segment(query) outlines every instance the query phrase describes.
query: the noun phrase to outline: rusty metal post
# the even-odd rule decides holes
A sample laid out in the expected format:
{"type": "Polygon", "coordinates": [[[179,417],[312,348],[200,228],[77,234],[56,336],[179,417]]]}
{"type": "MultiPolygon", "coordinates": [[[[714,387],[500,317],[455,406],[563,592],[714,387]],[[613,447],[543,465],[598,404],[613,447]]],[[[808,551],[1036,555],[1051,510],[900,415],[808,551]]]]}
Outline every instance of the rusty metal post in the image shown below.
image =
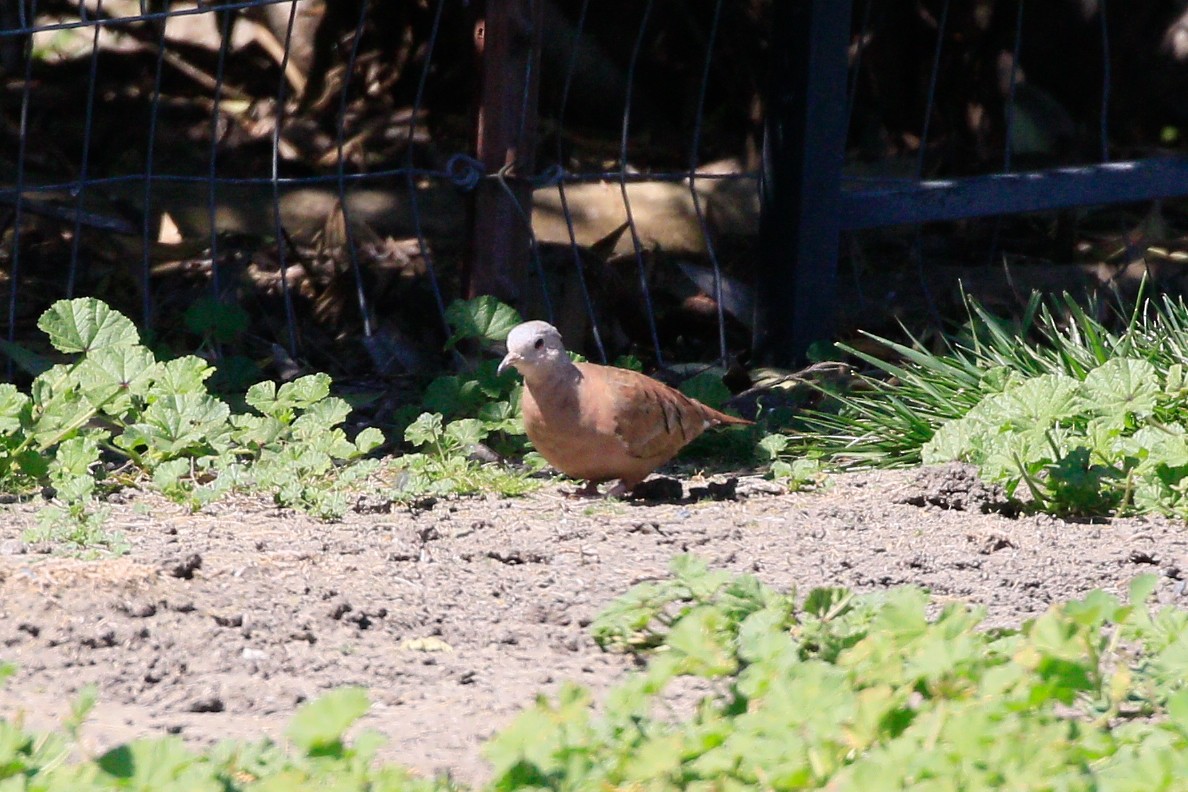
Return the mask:
{"type": "MultiPolygon", "coordinates": [[[[476,138],[476,155],[489,175],[503,171],[527,178],[534,173],[537,120],[537,101],[541,44],[542,0],[487,0],[480,8],[475,30],[475,42],[480,68],[480,92],[476,138]]],[[[523,217],[531,217],[532,187],[528,181],[512,179],[507,182],[510,192],[499,180],[487,178],[476,187],[470,245],[470,258],[465,287],[468,298],[489,293],[513,305],[520,304],[527,261],[530,255],[530,235],[523,217]],[[518,212],[514,201],[523,209],[518,212]]]]}

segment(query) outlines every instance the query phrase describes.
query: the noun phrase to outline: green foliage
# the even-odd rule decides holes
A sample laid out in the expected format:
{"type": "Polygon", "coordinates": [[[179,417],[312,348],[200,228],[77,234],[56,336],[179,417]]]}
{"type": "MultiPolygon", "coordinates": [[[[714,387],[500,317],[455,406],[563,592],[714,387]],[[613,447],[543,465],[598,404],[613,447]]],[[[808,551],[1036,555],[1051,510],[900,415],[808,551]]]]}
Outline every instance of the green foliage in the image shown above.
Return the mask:
{"type": "Polygon", "coordinates": [[[1016,379],[1001,392],[984,397],[966,416],[943,423],[923,450],[923,460],[929,463],[958,459],[976,463],[986,478],[1004,484],[1009,495],[1023,484],[1038,506],[1050,511],[1080,513],[1139,511],[1188,517],[1183,481],[1188,473],[1188,431],[1184,423],[1185,392],[1181,365],[1174,364],[1165,376],[1145,359],[1113,358],[1088,371],[1083,380],[1055,374],[1016,379]]]}
{"type": "MultiPolygon", "coordinates": [[[[404,431],[405,442],[419,450],[396,459],[398,474],[390,497],[406,503],[446,495],[466,495],[489,490],[507,496],[521,495],[537,487],[523,472],[477,461],[486,454],[480,446],[487,447],[502,455],[522,455],[527,445],[519,409],[521,386],[511,373],[497,374],[498,361],[489,358],[472,365],[467,372],[438,376],[427,385],[419,414],[414,410],[404,431]]],[[[484,296],[469,300],[455,300],[445,313],[454,332],[447,345],[448,350],[464,340],[486,345],[504,340],[510,330],[521,321],[518,312],[492,297],[484,296]]]]}
{"type": "Polygon", "coordinates": [[[102,532],[103,510],[94,508],[97,497],[129,481],[148,481],[168,497],[197,509],[236,488],[271,490],[279,503],[332,519],[345,512],[349,492],[378,465],[362,458],[384,441],[377,429],[366,429],[351,441],[340,427],[350,410],[343,400],[329,396],[330,380],[326,375],[311,375],[283,385],[263,381],[249,389],[246,400],[255,413],[233,415],[229,407],[207,391],[206,382],[215,370],[195,355],[160,362],[141,342],[132,322],[96,299],[86,298],[56,302],[38,322],[57,350],[74,360],[50,366],[35,378],[27,396],[10,385],[0,385],[0,487],[13,493],[51,487],[56,501],[41,514],[40,527],[25,538],[68,542],[84,547],[121,548],[121,540],[102,532]]]}
{"type": "MultiPolygon", "coordinates": [[[[1062,790],[1069,792],[1180,790],[1188,769],[1188,610],[1146,605],[1158,582],[1151,574],[1134,580],[1126,602],[1100,591],[1063,603],[1016,629],[985,629],[980,609],[935,601],[912,587],[862,595],[836,588],[815,589],[803,598],[767,587],[754,578],[710,569],[695,557],[674,559],[670,578],[638,584],[604,611],[592,626],[595,638],[605,649],[635,654],[643,669],[625,678],[597,704],[589,690],[567,683],[553,699],[541,697],[485,746],[494,771],[489,790],[681,789],[1062,790]]],[[[71,789],[236,790],[433,790],[458,788],[445,779],[423,780],[375,760],[384,738],[370,731],[346,738],[369,706],[364,690],[345,687],[300,707],[287,730],[289,751],[270,742],[222,744],[199,754],[174,737],[136,740],[92,759],[77,749],[78,727],[95,701],[93,688],[83,693],[60,734],[35,736],[0,718],[0,787],[64,792],[71,789]]],[[[441,438],[425,421],[426,442],[441,438]]]]}
{"type": "Polygon", "coordinates": [[[710,369],[701,372],[687,379],[680,383],[679,390],[685,395],[695,399],[715,409],[721,409],[725,401],[730,398],[731,393],[722,380],[721,370],[710,369]]]}
{"type": "Polygon", "coordinates": [[[446,310],[446,318],[454,333],[447,342],[447,349],[451,349],[462,340],[476,340],[484,342],[504,341],[511,330],[522,321],[517,311],[492,296],[485,295],[468,300],[455,300],[446,310]]]}
{"type": "Polygon", "coordinates": [[[34,543],[46,542],[57,545],[65,544],[94,551],[100,550],[120,555],[128,551],[129,547],[122,533],[109,531],[104,526],[111,510],[105,507],[94,507],[89,501],[73,501],[62,504],[53,504],[43,507],[37,514],[38,527],[27,530],[22,537],[25,542],[34,543]]]}
{"type": "Polygon", "coordinates": [[[406,454],[396,461],[399,472],[396,486],[391,494],[394,500],[406,502],[416,501],[431,497],[455,494],[463,495],[489,491],[506,496],[524,495],[538,486],[523,473],[501,466],[480,464],[471,457],[476,447],[491,431],[482,421],[473,418],[461,419],[446,424],[439,413],[423,413],[405,429],[404,441],[419,449],[418,453],[406,454]]]}
{"type": "Polygon", "coordinates": [[[88,753],[78,746],[78,726],[94,702],[93,690],[81,696],[61,734],[38,736],[24,731],[15,724],[0,718],[0,788],[67,792],[71,790],[152,790],[156,792],[235,792],[248,789],[275,792],[298,790],[352,790],[376,792],[426,792],[456,788],[446,779],[420,780],[399,767],[377,764],[375,756],[384,739],[373,732],[364,732],[348,743],[344,734],[366,711],[370,703],[361,689],[344,688],[304,705],[294,717],[287,733],[294,750],[287,750],[267,740],[256,743],[224,742],[203,753],[196,753],[175,737],[141,739],[115,747],[96,758],[80,758],[88,753]]]}
{"type": "MultiPolygon", "coordinates": [[[[17,493],[52,487],[56,501],[41,513],[40,527],[26,535],[27,540],[66,542],[86,548],[124,549],[123,538],[103,532],[104,509],[95,507],[102,495],[131,482],[146,482],[175,501],[197,510],[235,490],[270,491],[278,503],[329,519],[341,518],[355,494],[371,482],[381,463],[365,457],[385,442],[381,431],[369,427],[350,439],[342,428],[350,411],[346,401],[330,395],[330,377],[315,374],[281,385],[265,380],[249,387],[244,400],[251,412],[236,414],[207,387],[219,373],[196,355],[160,362],[141,342],[132,322],[95,299],[79,299],[56,303],[38,322],[58,351],[73,358],[67,363],[42,362],[28,395],[7,384],[0,385],[0,486],[17,493]]],[[[523,474],[482,466],[470,459],[478,443],[486,442],[503,451],[524,449],[517,383],[511,375],[496,376],[496,361],[483,361],[469,375],[440,377],[427,388],[424,405],[439,422],[427,427],[422,419],[409,428],[408,441],[423,450],[399,460],[398,499],[411,500],[431,495],[486,490],[518,495],[532,487],[523,474]]],[[[486,342],[500,338],[520,320],[513,310],[488,297],[452,305],[448,311],[456,331],[452,343],[468,338],[486,342]]],[[[187,325],[212,342],[227,341],[242,330],[242,317],[232,308],[206,300],[187,311],[187,325]]]]}
{"type": "Polygon", "coordinates": [[[788,436],[776,433],[765,435],[756,445],[756,452],[762,460],[768,464],[771,476],[775,481],[783,483],[792,491],[803,491],[817,488],[825,484],[825,470],[820,460],[812,457],[790,455],[789,450],[792,444],[788,436]]]}
{"type": "Polygon", "coordinates": [[[1126,317],[1123,329],[1114,331],[1067,296],[1054,308],[1033,297],[1018,326],[1012,328],[970,299],[967,332],[949,341],[943,354],[879,339],[895,356],[895,362],[847,349],[883,373],[885,378],[864,377],[861,389],[837,395],[838,411],[809,413],[807,420],[816,435],[790,444],[793,451],[807,440],[842,466],[892,466],[959,459],[977,464],[985,478],[1004,484],[1009,493],[1026,493],[1038,508],[1061,513],[1095,514],[1131,511],[1188,516],[1182,481],[1188,471],[1188,395],[1183,362],[1188,351],[1188,306],[1167,297],[1145,301],[1126,317]]]}
{"type": "Polygon", "coordinates": [[[191,332],[202,337],[206,340],[221,343],[229,343],[235,340],[246,331],[250,323],[250,317],[244,308],[236,303],[225,302],[211,296],[204,296],[194,301],[187,309],[183,317],[186,328],[191,332]]]}
{"type": "Polygon", "coordinates": [[[356,687],[347,687],[338,689],[302,706],[294,717],[286,733],[295,746],[309,754],[342,756],[346,750],[343,736],[347,728],[364,715],[369,707],[369,700],[364,689],[356,687]]]}
{"type": "Polygon", "coordinates": [[[1053,609],[1016,631],[983,629],[980,612],[952,602],[936,610],[925,593],[910,588],[861,596],[837,589],[815,590],[803,599],[771,590],[749,576],[732,577],[685,557],[674,561],[672,579],[638,585],[594,622],[595,637],[606,647],[640,654],[647,667],[623,682],[595,710],[589,692],[569,685],[553,700],[541,699],[487,746],[496,771],[494,790],[525,788],[987,790],[993,789],[1176,790],[1188,768],[1188,701],[1176,676],[1188,667],[1188,613],[1171,607],[1152,614],[1143,603],[1156,583],[1152,576],[1136,580],[1128,605],[1101,591],[1053,609]],[[695,707],[668,705],[689,676],[704,693],[695,707]]]}
{"type": "MultiPolygon", "coordinates": [[[[437,413],[446,423],[461,419],[475,419],[482,425],[484,439],[503,454],[521,454],[526,444],[519,410],[521,386],[512,373],[497,374],[498,360],[488,359],[479,362],[465,373],[440,376],[431,381],[426,388],[421,408],[423,412],[437,413]]],[[[520,322],[519,313],[491,296],[482,296],[471,300],[456,300],[447,307],[446,315],[454,334],[446,345],[449,349],[464,340],[486,345],[505,340],[509,331],[520,322]]]]}

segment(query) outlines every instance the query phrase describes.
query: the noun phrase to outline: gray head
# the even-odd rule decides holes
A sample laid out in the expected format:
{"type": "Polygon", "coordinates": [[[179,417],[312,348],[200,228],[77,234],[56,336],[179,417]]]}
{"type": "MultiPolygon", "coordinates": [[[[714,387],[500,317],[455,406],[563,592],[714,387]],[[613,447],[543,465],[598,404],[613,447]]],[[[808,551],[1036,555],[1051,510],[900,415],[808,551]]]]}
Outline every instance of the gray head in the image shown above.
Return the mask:
{"type": "Polygon", "coordinates": [[[510,366],[516,368],[522,375],[543,366],[555,365],[559,363],[568,364],[569,360],[562,343],[561,335],[555,327],[543,321],[531,321],[520,324],[511,330],[506,341],[508,351],[497,369],[500,374],[510,366]]]}

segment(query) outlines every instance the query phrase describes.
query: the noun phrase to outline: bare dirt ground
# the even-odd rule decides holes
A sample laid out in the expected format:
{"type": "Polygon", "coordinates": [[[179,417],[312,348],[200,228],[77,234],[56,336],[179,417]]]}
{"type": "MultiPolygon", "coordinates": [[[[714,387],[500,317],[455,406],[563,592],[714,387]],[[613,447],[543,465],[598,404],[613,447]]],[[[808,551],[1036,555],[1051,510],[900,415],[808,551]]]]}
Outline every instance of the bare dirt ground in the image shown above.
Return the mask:
{"type": "Polygon", "coordinates": [[[849,586],[866,592],[909,583],[925,586],[941,597],[985,605],[991,624],[1015,624],[1057,602],[1099,587],[1121,593],[1134,575],[1154,570],[1163,579],[1156,596],[1164,603],[1184,600],[1182,575],[1188,575],[1188,532],[1181,523],[1131,519],[1091,524],[999,513],[996,497],[959,467],[839,476],[819,493],[777,494],[766,481],[743,479],[736,500],[650,504],[566,499],[555,483],[524,499],[475,498],[439,503],[429,510],[351,516],[340,524],[325,524],[252,500],[231,501],[196,516],[146,494],[115,507],[110,526],[123,532],[132,549],[123,558],[88,560],[48,555],[18,540],[33,518],[34,506],[8,506],[0,524],[0,658],[20,667],[0,694],[0,718],[20,715],[34,728],[52,728],[66,712],[75,692],[85,683],[97,683],[102,699],[83,732],[85,749],[97,751],[132,737],[171,732],[200,745],[226,737],[281,736],[297,704],[337,685],[368,687],[375,707],[363,723],[390,736],[384,756],[428,773],[447,772],[468,783],[487,777],[480,744],[541,692],[569,679],[603,691],[630,667],[628,659],[602,653],[588,637],[588,622],[614,597],[641,580],[663,576],[673,555],[689,552],[779,587],[849,586]]]}

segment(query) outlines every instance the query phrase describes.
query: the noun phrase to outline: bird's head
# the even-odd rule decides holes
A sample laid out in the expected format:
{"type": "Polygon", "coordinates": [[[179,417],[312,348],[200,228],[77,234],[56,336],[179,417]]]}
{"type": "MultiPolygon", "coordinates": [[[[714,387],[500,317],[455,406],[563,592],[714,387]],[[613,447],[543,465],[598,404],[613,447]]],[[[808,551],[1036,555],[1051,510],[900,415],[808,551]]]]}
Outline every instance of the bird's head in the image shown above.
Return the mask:
{"type": "Polygon", "coordinates": [[[500,363],[498,369],[500,374],[509,367],[514,367],[523,375],[560,363],[568,363],[569,359],[563,346],[561,336],[556,328],[544,321],[530,321],[521,324],[512,329],[507,338],[507,353],[500,363]]]}

